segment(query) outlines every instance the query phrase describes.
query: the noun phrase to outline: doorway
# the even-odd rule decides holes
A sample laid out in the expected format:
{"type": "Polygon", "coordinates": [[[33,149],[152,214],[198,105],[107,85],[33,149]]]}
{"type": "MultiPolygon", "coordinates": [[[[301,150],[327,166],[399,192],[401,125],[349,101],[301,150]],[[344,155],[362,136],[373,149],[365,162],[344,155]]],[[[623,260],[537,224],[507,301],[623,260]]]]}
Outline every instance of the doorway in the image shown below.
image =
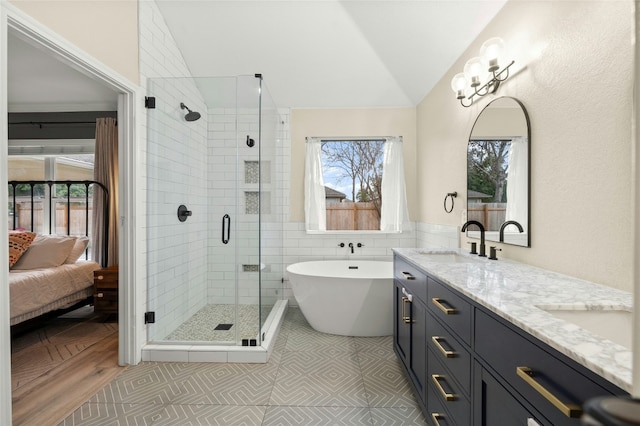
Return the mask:
{"type": "MultiPolygon", "coordinates": [[[[94,81],[106,91],[113,94],[116,105],[118,125],[119,175],[118,183],[119,225],[120,238],[119,243],[119,301],[118,328],[119,332],[118,353],[119,365],[136,364],[139,360],[139,331],[129,325],[137,315],[137,311],[133,281],[135,274],[135,231],[133,227],[136,195],[134,190],[129,189],[139,187],[135,182],[135,130],[134,113],[136,106],[136,98],[140,91],[137,86],[107,69],[103,65],[36,22],[15,11],[8,5],[0,8],[0,39],[6,40],[10,35],[31,46],[40,52],[42,58],[52,59],[85,78],[94,81]]],[[[0,92],[0,164],[7,164],[7,127],[9,108],[7,89],[8,61],[9,55],[7,42],[2,42],[0,46],[0,76],[3,83],[0,92]]],[[[11,405],[12,401],[10,384],[11,360],[8,349],[0,352],[0,374],[3,378],[0,392],[0,424],[11,424],[11,405]]],[[[9,305],[7,301],[0,320],[0,347],[9,348],[11,344],[9,329],[9,305]]],[[[9,295],[7,266],[3,268],[0,278],[0,292],[4,300],[8,301],[9,295]]],[[[7,203],[7,193],[3,190],[0,194],[0,203],[7,203]]],[[[6,167],[3,167],[0,178],[6,181],[6,167]]],[[[0,229],[0,238],[7,238],[6,231],[0,229]]],[[[8,220],[6,209],[2,209],[4,220],[8,220]]]]}

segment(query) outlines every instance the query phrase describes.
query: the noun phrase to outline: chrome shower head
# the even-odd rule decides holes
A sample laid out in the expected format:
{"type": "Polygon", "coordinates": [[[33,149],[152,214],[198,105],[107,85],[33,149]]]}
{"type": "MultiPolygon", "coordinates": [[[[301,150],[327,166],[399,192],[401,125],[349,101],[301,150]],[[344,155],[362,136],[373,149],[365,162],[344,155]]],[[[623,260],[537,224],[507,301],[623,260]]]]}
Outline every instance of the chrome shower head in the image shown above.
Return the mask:
{"type": "Polygon", "coordinates": [[[189,112],[184,116],[185,120],[190,122],[198,120],[201,116],[201,114],[197,112],[190,110],[184,103],[180,103],[180,105],[181,109],[185,109],[189,112]]]}

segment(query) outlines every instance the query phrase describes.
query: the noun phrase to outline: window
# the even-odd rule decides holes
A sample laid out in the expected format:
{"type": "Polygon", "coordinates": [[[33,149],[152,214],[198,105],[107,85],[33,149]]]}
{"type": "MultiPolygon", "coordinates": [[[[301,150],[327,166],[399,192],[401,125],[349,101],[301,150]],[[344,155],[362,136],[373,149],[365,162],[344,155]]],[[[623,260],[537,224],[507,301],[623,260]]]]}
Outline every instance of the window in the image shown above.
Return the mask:
{"type": "Polygon", "coordinates": [[[359,139],[343,138],[307,138],[307,153],[305,179],[305,212],[308,232],[323,231],[374,231],[401,232],[403,224],[407,222],[401,137],[359,139]]]}
{"type": "MultiPolygon", "coordinates": [[[[94,140],[87,141],[9,141],[8,174],[9,181],[18,180],[93,180],[94,158],[93,150],[94,140]]],[[[33,221],[33,231],[40,233],[66,234],[67,194],[70,194],[71,235],[84,235],[87,231],[83,213],[88,199],[91,206],[93,186],[89,186],[89,195],[85,185],[56,185],[52,187],[55,192],[53,209],[54,213],[50,231],[50,224],[43,219],[48,216],[49,205],[37,201],[47,198],[48,185],[36,185],[33,189],[34,204],[33,221]],[[77,214],[78,220],[73,220],[77,214]]],[[[32,229],[31,195],[31,186],[18,184],[15,188],[15,210],[13,203],[13,187],[9,185],[9,229],[17,228],[32,229]],[[16,218],[12,216],[16,210],[16,218]]]]}

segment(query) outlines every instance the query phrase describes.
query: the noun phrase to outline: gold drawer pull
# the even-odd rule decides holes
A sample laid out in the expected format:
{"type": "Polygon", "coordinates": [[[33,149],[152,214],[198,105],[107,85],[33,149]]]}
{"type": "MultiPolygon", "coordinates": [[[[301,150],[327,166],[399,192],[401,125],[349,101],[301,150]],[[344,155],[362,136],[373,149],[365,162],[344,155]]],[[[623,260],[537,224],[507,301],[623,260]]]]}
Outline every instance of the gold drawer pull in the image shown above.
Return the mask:
{"type": "Polygon", "coordinates": [[[407,272],[401,272],[401,273],[406,280],[415,280],[416,278],[411,273],[407,272]]]}
{"type": "Polygon", "coordinates": [[[559,399],[533,378],[534,374],[533,370],[528,367],[522,366],[516,368],[517,375],[521,378],[542,396],[546,399],[566,416],[572,418],[579,418],[582,414],[582,410],[580,406],[573,404],[566,404],[559,399]]]}
{"type": "Polygon", "coordinates": [[[442,414],[433,412],[435,413],[431,413],[431,416],[435,426],[440,426],[439,418],[440,419],[444,419],[446,417],[442,414]]]}
{"type": "Polygon", "coordinates": [[[102,275],[100,275],[96,277],[98,280],[103,280],[104,278],[104,276],[102,275]]]}
{"type": "Polygon", "coordinates": [[[96,296],[100,298],[104,297],[104,293],[97,293],[96,296]]]}
{"type": "Polygon", "coordinates": [[[452,401],[456,400],[457,396],[455,394],[451,393],[447,393],[442,386],[440,382],[440,380],[445,380],[445,376],[444,376],[437,374],[433,374],[431,377],[437,388],[442,395],[444,397],[445,401],[452,401]]]}
{"type": "Polygon", "coordinates": [[[457,355],[455,351],[450,351],[445,349],[440,342],[443,338],[444,337],[436,336],[432,336],[432,340],[434,344],[446,358],[452,358],[456,356],[457,355]]]}
{"type": "Polygon", "coordinates": [[[407,302],[411,303],[411,300],[407,297],[403,296],[402,299],[402,321],[406,324],[410,324],[411,322],[411,318],[405,314],[405,307],[407,302]]]}
{"type": "Polygon", "coordinates": [[[449,303],[444,300],[440,298],[435,297],[431,299],[433,304],[434,304],[447,315],[452,315],[457,313],[457,310],[454,308],[448,308],[444,306],[442,302],[449,303]]]}

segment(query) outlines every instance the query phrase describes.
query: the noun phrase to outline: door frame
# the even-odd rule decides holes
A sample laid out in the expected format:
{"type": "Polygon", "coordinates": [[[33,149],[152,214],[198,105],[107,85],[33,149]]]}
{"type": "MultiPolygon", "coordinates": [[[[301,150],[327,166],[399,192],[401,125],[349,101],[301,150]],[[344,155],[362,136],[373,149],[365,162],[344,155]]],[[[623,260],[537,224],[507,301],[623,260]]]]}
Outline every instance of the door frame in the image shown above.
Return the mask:
{"type": "MultiPolygon", "coordinates": [[[[136,114],[137,110],[142,108],[139,99],[143,99],[143,92],[141,88],[105,65],[4,0],[0,0],[0,164],[7,164],[8,129],[7,80],[7,36],[9,31],[14,32],[73,68],[98,81],[118,93],[119,215],[119,365],[134,365],[140,361],[140,343],[143,331],[141,327],[137,327],[138,319],[143,317],[142,297],[137,297],[136,280],[136,244],[139,231],[136,227],[136,212],[144,211],[137,208],[136,188],[140,187],[135,165],[138,153],[135,142],[136,132],[136,116],[144,116],[144,112],[136,114]]],[[[8,264],[0,262],[0,383],[0,424],[11,424],[12,420],[10,330],[8,264]]],[[[7,205],[8,199],[7,191],[0,191],[0,205],[7,205]]],[[[8,247],[0,244],[0,257],[8,258],[8,247]]],[[[8,221],[7,209],[0,209],[0,220],[8,221]]],[[[0,241],[8,238],[7,230],[0,226],[0,241]]],[[[7,180],[6,166],[0,169],[0,180],[7,180]]]]}

